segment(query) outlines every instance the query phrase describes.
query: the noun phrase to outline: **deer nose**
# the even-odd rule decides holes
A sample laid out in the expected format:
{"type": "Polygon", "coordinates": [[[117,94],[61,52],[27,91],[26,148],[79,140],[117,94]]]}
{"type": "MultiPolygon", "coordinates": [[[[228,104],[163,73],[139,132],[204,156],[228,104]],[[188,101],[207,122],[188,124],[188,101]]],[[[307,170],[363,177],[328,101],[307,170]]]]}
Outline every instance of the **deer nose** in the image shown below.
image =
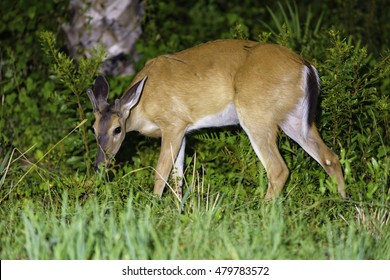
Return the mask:
{"type": "Polygon", "coordinates": [[[105,155],[103,151],[101,150],[103,149],[99,149],[98,152],[96,159],[93,166],[95,171],[97,172],[101,171],[99,169],[99,166],[100,164],[105,162],[105,155]]]}

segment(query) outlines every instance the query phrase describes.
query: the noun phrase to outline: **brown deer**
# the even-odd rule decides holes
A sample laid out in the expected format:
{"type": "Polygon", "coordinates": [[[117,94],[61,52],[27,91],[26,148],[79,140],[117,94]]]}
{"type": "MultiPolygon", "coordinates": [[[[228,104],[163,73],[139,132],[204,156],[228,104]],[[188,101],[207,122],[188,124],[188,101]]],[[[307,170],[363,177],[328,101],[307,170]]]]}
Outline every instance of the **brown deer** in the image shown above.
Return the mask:
{"type": "Polygon", "coordinates": [[[150,137],[162,137],[160,154],[155,172],[154,193],[161,196],[174,164],[176,170],[175,176],[182,179],[185,147],[185,133],[202,128],[235,125],[239,124],[249,137],[252,147],[265,168],[268,176],[268,188],[265,198],[272,199],[279,195],[289,175],[288,169],[279,152],[276,142],[278,127],[294,140],[325,169],[328,175],[337,181],[339,194],[345,198],[344,180],[338,156],[327,147],[321,139],[314,122],[318,101],[320,80],[314,66],[288,49],[281,46],[241,40],[216,40],[170,55],[162,55],[147,62],[145,66],[136,76],[132,85],[123,96],[112,104],[108,103],[109,86],[104,77],[100,76],[96,79],[93,90],[88,90],[88,95],[92,103],[95,117],[94,130],[99,147],[95,166],[102,162],[107,163],[117,154],[127,131],[137,131],[150,137]]]}

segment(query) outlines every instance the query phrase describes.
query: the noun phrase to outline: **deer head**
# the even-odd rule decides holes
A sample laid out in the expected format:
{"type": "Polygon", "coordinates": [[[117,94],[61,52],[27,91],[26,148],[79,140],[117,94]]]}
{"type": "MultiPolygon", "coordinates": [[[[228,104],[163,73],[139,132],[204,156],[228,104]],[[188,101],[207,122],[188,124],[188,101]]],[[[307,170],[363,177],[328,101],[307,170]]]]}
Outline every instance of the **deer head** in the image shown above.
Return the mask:
{"type": "Polygon", "coordinates": [[[116,99],[113,104],[109,104],[107,101],[109,93],[109,86],[106,80],[103,76],[99,76],[95,81],[93,89],[94,90],[88,89],[87,93],[92,104],[95,120],[93,127],[98,147],[98,152],[94,166],[97,170],[100,163],[108,164],[118,151],[125,137],[126,131],[126,121],[130,114],[131,109],[138,104],[147,77],[146,76],[126,91],[122,98],[116,99]]]}

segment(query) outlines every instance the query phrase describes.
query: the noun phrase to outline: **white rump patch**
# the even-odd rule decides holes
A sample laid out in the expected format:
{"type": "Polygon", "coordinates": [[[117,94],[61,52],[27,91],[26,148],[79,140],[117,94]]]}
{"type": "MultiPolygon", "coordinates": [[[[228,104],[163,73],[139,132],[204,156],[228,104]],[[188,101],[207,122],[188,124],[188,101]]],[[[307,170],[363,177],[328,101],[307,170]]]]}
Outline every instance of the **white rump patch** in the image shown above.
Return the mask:
{"type": "Polygon", "coordinates": [[[299,142],[299,139],[306,139],[308,132],[309,128],[307,122],[308,106],[306,98],[302,97],[299,100],[294,110],[287,114],[286,119],[279,125],[286,134],[297,142],[299,142]]]}
{"type": "Polygon", "coordinates": [[[304,96],[299,99],[297,103],[295,108],[287,114],[286,119],[279,125],[286,134],[297,142],[300,142],[300,140],[305,140],[307,137],[309,129],[308,123],[309,111],[308,95],[307,82],[308,76],[310,72],[309,68],[306,66],[303,67],[303,72],[301,84],[302,91],[304,92],[304,96]]]}
{"type": "MultiPolygon", "coordinates": [[[[308,77],[309,71],[308,67],[304,66],[304,75],[302,81],[302,89],[305,93],[305,95],[299,99],[295,107],[292,111],[287,114],[286,118],[280,125],[281,129],[291,138],[296,142],[318,162],[322,165],[321,159],[317,153],[313,151],[312,145],[316,145],[315,142],[309,142],[314,140],[309,138],[309,130],[310,128],[308,124],[309,109],[308,96],[307,86],[306,82],[308,77]]],[[[312,66],[311,66],[315,71],[317,82],[319,82],[319,78],[316,69],[312,66]]]]}

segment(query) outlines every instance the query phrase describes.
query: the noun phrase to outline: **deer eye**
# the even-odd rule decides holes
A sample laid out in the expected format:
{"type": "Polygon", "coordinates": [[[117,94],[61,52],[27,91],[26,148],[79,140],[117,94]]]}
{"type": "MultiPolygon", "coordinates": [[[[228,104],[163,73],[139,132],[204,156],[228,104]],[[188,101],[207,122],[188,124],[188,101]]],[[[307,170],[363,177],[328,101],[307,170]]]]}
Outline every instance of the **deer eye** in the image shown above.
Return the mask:
{"type": "Polygon", "coordinates": [[[116,127],[114,130],[114,135],[117,135],[121,133],[121,127],[116,127]]]}

